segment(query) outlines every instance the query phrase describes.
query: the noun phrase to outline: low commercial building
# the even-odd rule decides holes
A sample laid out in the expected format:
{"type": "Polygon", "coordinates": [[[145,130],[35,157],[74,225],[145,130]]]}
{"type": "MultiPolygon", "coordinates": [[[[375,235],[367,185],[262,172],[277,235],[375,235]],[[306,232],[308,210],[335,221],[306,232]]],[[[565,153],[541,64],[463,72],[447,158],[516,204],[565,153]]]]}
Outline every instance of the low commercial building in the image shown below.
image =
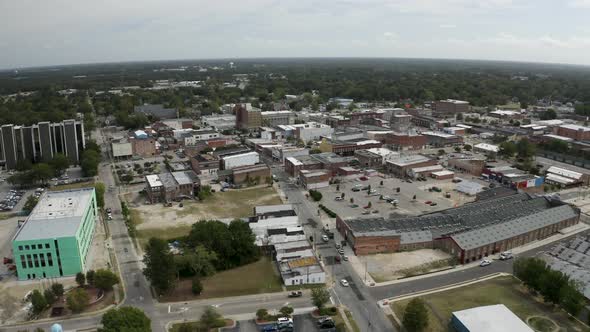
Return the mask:
{"type": "Polygon", "coordinates": [[[85,272],[89,264],[87,260],[94,233],[96,220],[98,216],[96,197],[94,188],[85,188],[76,190],[48,191],[41,196],[38,203],[22,225],[17,231],[12,241],[12,250],[19,280],[54,278],[66,276],[73,276],[80,272],[85,272]]]}
{"type": "Polygon", "coordinates": [[[443,128],[443,132],[445,132],[445,133],[457,136],[461,136],[465,135],[467,129],[460,127],[456,126],[458,127],[447,127],[443,128]]]}
{"type": "Polygon", "coordinates": [[[318,170],[323,169],[328,170],[331,174],[333,176],[337,174],[339,168],[349,165],[356,158],[350,157],[344,157],[331,153],[320,153],[306,156],[290,157],[285,160],[285,172],[289,174],[292,177],[297,177],[301,170],[318,170]]]}
{"type": "Polygon", "coordinates": [[[219,164],[220,164],[218,159],[212,155],[208,154],[198,154],[190,159],[191,165],[192,170],[200,177],[216,177],[219,170],[219,164]]]}
{"type": "Polygon", "coordinates": [[[285,286],[312,284],[322,284],[326,282],[326,276],[325,272],[315,256],[298,258],[279,262],[279,270],[285,286]]]}
{"type": "Polygon", "coordinates": [[[254,165],[260,162],[259,153],[251,151],[253,152],[247,152],[247,153],[231,155],[222,157],[221,160],[222,169],[229,170],[234,169],[232,168],[243,166],[254,165]]]}
{"type": "Polygon", "coordinates": [[[513,332],[535,332],[531,328],[503,304],[492,305],[479,307],[453,312],[451,319],[451,324],[457,332],[504,332],[508,331],[513,332]]]}
{"type": "Polygon", "coordinates": [[[398,151],[409,150],[419,150],[424,148],[427,144],[427,140],[426,136],[418,134],[414,132],[398,133],[397,132],[389,135],[386,140],[386,144],[390,145],[393,149],[398,151]]]}
{"type": "Polygon", "coordinates": [[[123,137],[113,138],[111,141],[111,149],[113,157],[117,159],[124,158],[129,158],[133,156],[133,150],[132,143],[128,139],[123,137]]]}
{"type": "Polygon", "coordinates": [[[280,146],[276,147],[273,147],[271,153],[274,161],[278,161],[284,164],[286,159],[290,157],[294,157],[305,156],[309,155],[309,149],[301,147],[291,146],[280,146]]]}
{"type": "Polygon", "coordinates": [[[461,113],[465,113],[469,112],[469,102],[465,101],[450,99],[440,100],[433,103],[433,111],[440,113],[452,114],[461,113]]]}
{"type": "Polygon", "coordinates": [[[463,143],[463,138],[459,136],[443,133],[445,132],[431,131],[421,133],[426,137],[427,144],[433,147],[444,147],[460,145],[463,143]]]}
{"type": "Polygon", "coordinates": [[[383,166],[383,158],[380,154],[374,153],[369,150],[357,150],[354,155],[358,160],[360,165],[363,167],[374,168],[379,168],[383,166]]]}
{"type": "Polygon", "coordinates": [[[262,124],[267,126],[288,125],[294,124],[295,120],[295,113],[287,110],[280,110],[278,111],[273,111],[261,112],[262,120],[262,124]]]}
{"type": "Polygon", "coordinates": [[[425,177],[430,176],[432,173],[442,171],[445,169],[442,166],[437,164],[437,165],[413,168],[409,170],[407,175],[410,177],[414,178],[425,177]]]}
{"type": "Polygon", "coordinates": [[[492,198],[463,205],[463,206],[415,217],[342,219],[338,217],[336,221],[337,229],[357,255],[392,252],[422,248],[439,248],[449,253],[462,263],[467,263],[538,240],[546,238],[579,222],[580,210],[558,200],[542,197],[535,197],[522,193],[503,197],[492,198]]]}
{"type": "Polygon", "coordinates": [[[482,172],[485,167],[485,159],[468,156],[460,156],[462,157],[452,158],[447,160],[448,166],[459,171],[467,173],[476,176],[481,176],[482,172]]]}
{"type": "Polygon", "coordinates": [[[299,174],[299,183],[306,189],[317,189],[327,187],[329,186],[329,182],[331,178],[331,172],[324,170],[301,170],[299,174]]]}
{"type": "Polygon", "coordinates": [[[220,115],[201,116],[201,124],[205,127],[210,127],[214,129],[222,131],[225,130],[230,130],[234,128],[236,124],[236,115],[230,114],[224,114],[220,115]]]}
{"type": "Polygon", "coordinates": [[[429,175],[433,178],[437,180],[446,180],[453,179],[455,175],[455,173],[451,171],[447,170],[442,170],[440,171],[433,172],[429,175]]]}
{"type": "Polygon", "coordinates": [[[155,137],[152,136],[143,130],[138,130],[129,135],[129,141],[131,142],[133,155],[143,157],[149,157],[154,156],[158,154],[158,143],[155,137]]]}
{"type": "Polygon", "coordinates": [[[545,176],[545,181],[548,183],[557,185],[563,187],[572,187],[580,185],[585,185],[589,184],[590,176],[586,174],[555,166],[550,166],[547,170],[545,176]]]}
{"type": "Polygon", "coordinates": [[[376,140],[366,139],[362,138],[349,140],[335,140],[328,138],[324,138],[320,144],[319,149],[323,152],[332,152],[344,156],[353,156],[355,151],[359,150],[375,148],[380,148],[383,144],[376,140]]]}
{"type": "Polygon", "coordinates": [[[490,144],[486,143],[480,143],[473,146],[474,153],[475,152],[482,153],[487,155],[496,156],[499,151],[500,151],[500,147],[497,145],[490,144]]]}
{"type": "Polygon", "coordinates": [[[153,204],[159,202],[169,202],[181,198],[190,198],[194,197],[195,188],[199,185],[199,181],[195,174],[191,171],[179,171],[175,172],[147,175],[145,176],[146,182],[146,193],[149,201],[153,204]]]}
{"type": "Polygon", "coordinates": [[[411,169],[414,168],[433,166],[438,164],[437,160],[432,159],[422,155],[409,155],[386,161],[385,168],[387,172],[394,175],[398,177],[406,177],[411,169]]]}
{"type": "Polygon", "coordinates": [[[556,128],[555,133],[557,135],[567,137],[576,140],[581,141],[585,141],[590,140],[590,127],[582,126],[571,124],[566,124],[560,126],[556,128]]]}
{"type": "Polygon", "coordinates": [[[270,182],[271,174],[270,168],[265,164],[258,164],[254,165],[249,165],[236,167],[232,168],[232,177],[233,183],[237,185],[253,183],[259,184],[268,183],[270,182]]]}

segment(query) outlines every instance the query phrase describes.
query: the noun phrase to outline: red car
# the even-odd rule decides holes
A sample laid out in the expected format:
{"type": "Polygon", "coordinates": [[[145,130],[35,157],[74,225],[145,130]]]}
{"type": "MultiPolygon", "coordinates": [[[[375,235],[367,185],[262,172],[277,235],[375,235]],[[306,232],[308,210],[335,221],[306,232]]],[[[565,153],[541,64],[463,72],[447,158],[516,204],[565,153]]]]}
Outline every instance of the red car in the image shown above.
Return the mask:
{"type": "Polygon", "coordinates": [[[432,201],[425,201],[425,204],[429,204],[428,205],[432,204],[432,201]]]}
{"type": "Polygon", "coordinates": [[[363,176],[359,178],[361,181],[366,181],[369,179],[365,176],[363,176]]]}

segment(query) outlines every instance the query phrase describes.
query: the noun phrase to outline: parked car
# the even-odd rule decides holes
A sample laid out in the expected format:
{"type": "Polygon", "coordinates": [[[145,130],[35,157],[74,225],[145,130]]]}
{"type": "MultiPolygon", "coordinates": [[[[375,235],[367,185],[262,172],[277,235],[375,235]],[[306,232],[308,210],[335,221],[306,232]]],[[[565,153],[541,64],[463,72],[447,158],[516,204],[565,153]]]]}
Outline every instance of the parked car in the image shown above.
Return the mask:
{"type": "Polygon", "coordinates": [[[289,293],[288,297],[290,298],[301,297],[302,295],[302,291],[293,291],[289,293]]]}
{"type": "Polygon", "coordinates": [[[347,260],[349,259],[348,256],[345,255],[341,258],[345,261],[349,261],[347,260]]]}
{"type": "Polygon", "coordinates": [[[340,196],[336,196],[338,197],[335,197],[335,201],[341,201],[344,199],[340,196]]]}
{"type": "Polygon", "coordinates": [[[365,215],[371,214],[370,213],[370,211],[369,210],[365,210],[360,214],[365,215]]]}
{"type": "Polygon", "coordinates": [[[505,251],[500,254],[500,260],[508,260],[513,258],[513,254],[509,251],[505,251]]]}
{"type": "Polygon", "coordinates": [[[430,202],[430,206],[435,206],[438,204],[436,202],[432,202],[431,204],[430,202]]]}
{"type": "Polygon", "coordinates": [[[266,325],[262,327],[261,331],[264,332],[279,332],[277,324],[269,324],[271,325],[266,325]]]}
{"type": "Polygon", "coordinates": [[[365,176],[362,176],[358,179],[362,181],[366,181],[369,179],[365,176]]]}
{"type": "Polygon", "coordinates": [[[109,215],[110,214],[112,213],[112,209],[111,208],[107,208],[106,211],[109,215]]]}
{"type": "Polygon", "coordinates": [[[340,249],[341,247],[342,246],[338,243],[335,244],[336,249],[340,249]]]}
{"type": "Polygon", "coordinates": [[[335,256],[335,261],[338,263],[342,262],[341,261],[341,257],[339,256],[335,256]]]}
{"type": "Polygon", "coordinates": [[[324,242],[328,242],[329,241],[329,237],[328,236],[324,234],[323,236],[322,234],[322,239],[324,242]]]}
{"type": "Polygon", "coordinates": [[[483,259],[480,263],[480,267],[484,267],[492,264],[492,261],[489,259],[483,259]]]}
{"type": "Polygon", "coordinates": [[[348,287],[349,285],[348,281],[344,279],[343,278],[340,282],[343,287],[348,287]]]}
{"type": "Polygon", "coordinates": [[[361,189],[357,187],[353,188],[352,189],[353,192],[357,192],[361,191],[361,189]]]}
{"type": "Polygon", "coordinates": [[[344,250],[342,249],[340,249],[338,250],[339,254],[344,255],[344,250]]]}
{"type": "Polygon", "coordinates": [[[429,205],[432,204],[432,201],[425,201],[425,204],[429,205]]]}

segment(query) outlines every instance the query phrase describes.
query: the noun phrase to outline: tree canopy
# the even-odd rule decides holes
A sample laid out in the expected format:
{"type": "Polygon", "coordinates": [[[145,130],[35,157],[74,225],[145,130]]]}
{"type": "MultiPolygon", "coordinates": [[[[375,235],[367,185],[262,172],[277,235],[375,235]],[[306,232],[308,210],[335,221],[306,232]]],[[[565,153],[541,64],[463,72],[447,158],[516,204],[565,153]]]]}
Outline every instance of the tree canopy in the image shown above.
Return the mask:
{"type": "Polygon", "coordinates": [[[132,331],[143,332],[151,332],[151,321],[144,312],[137,308],[128,306],[124,306],[122,307],[108,310],[102,317],[101,321],[103,328],[98,330],[101,332],[128,332],[132,331]]]}
{"type": "Polygon", "coordinates": [[[174,287],[176,279],[176,268],[173,255],[169,251],[168,245],[166,241],[158,238],[151,238],[147,244],[143,261],[145,265],[143,272],[146,277],[159,294],[162,294],[168,291],[174,287]]]}

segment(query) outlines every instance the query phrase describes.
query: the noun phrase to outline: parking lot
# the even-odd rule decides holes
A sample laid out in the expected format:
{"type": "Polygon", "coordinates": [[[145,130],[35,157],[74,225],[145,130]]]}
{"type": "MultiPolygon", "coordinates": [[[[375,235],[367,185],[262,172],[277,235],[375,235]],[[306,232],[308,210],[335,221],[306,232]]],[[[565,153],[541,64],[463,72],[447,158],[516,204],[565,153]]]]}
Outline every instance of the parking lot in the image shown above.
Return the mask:
{"type": "Polygon", "coordinates": [[[427,178],[427,181],[415,181],[409,182],[394,178],[384,178],[380,176],[372,176],[363,181],[358,178],[354,179],[345,179],[339,184],[334,184],[318,190],[323,194],[322,204],[334,211],[343,218],[357,217],[363,214],[377,216],[388,217],[392,214],[399,215],[419,215],[458,206],[474,200],[474,198],[454,191],[456,184],[449,180],[436,180],[427,178]],[[397,200],[397,205],[389,203],[385,200],[380,199],[381,196],[397,200]],[[440,192],[428,190],[434,187],[440,188],[440,192]],[[336,201],[336,197],[340,197],[344,193],[344,199],[336,201]],[[371,194],[366,189],[370,186],[371,194]],[[448,193],[450,197],[444,197],[448,193]]]}

